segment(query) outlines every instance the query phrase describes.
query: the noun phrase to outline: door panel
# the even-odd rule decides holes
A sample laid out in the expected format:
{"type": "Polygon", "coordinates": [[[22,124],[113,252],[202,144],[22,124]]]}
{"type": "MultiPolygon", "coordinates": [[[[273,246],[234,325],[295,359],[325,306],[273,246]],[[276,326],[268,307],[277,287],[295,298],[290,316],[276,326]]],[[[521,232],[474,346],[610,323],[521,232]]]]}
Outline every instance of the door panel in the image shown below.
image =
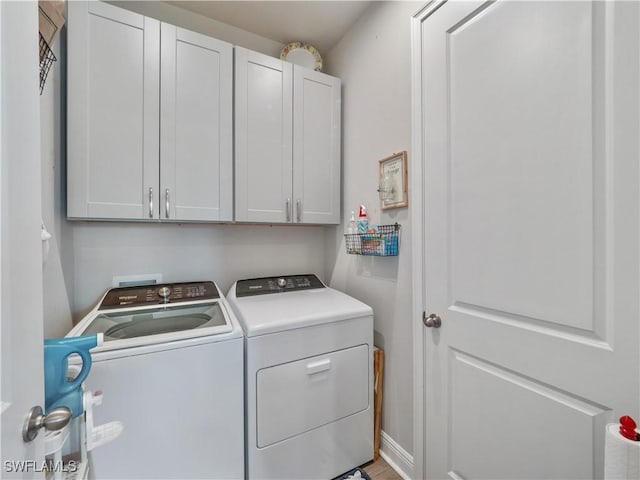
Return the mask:
{"type": "Polygon", "coordinates": [[[323,223],[328,224],[340,222],[340,154],[341,84],[340,79],[295,65],[294,70],[294,103],[293,162],[295,209],[294,221],[304,223],[323,223]]]}
{"type": "Polygon", "coordinates": [[[292,64],[238,47],[235,47],[235,187],[235,216],[237,221],[280,222],[291,221],[292,201],[292,64]]]}
{"type": "Polygon", "coordinates": [[[41,213],[40,100],[38,93],[38,63],[37,52],[38,10],[36,2],[0,2],[0,103],[2,107],[0,111],[0,295],[0,420],[2,468],[0,478],[43,478],[40,467],[44,459],[44,433],[42,429],[33,442],[24,443],[21,432],[27,414],[31,408],[38,405],[44,407],[43,310],[42,279],[42,245],[40,231],[41,213]]]}
{"type": "Polygon", "coordinates": [[[157,218],[157,202],[149,208],[149,188],[156,196],[158,184],[159,64],[160,30],[158,21],[100,2],[71,2],[69,10],[69,44],[73,46],[68,63],[68,90],[74,94],[69,97],[68,112],[68,217],[139,219],[157,218]]]}
{"type": "Polygon", "coordinates": [[[232,48],[230,44],[164,23],[160,26],[162,30],[161,105],[161,152],[160,161],[161,181],[160,196],[161,218],[177,220],[232,220],[232,48]]]}
{"type": "MultiPolygon", "coordinates": [[[[593,478],[593,464],[589,460],[594,452],[593,431],[603,431],[609,414],[604,408],[500,367],[452,350],[450,361],[451,411],[451,472],[462,478],[513,478],[513,472],[517,472],[518,478],[545,478],[580,479],[593,478]],[[563,458],[563,462],[549,461],[559,456],[563,458]],[[554,441],[541,442],[540,438],[548,438],[554,441]]],[[[597,448],[605,448],[601,442],[597,442],[597,448]]]]}
{"type": "Polygon", "coordinates": [[[605,423],[625,414],[638,415],[640,359],[637,352],[639,263],[638,112],[639,5],[625,2],[444,2],[431,5],[421,16],[420,44],[422,112],[421,120],[424,172],[423,302],[426,312],[442,316],[442,328],[424,330],[425,473],[428,478],[602,478],[605,423]]]}
{"type": "Polygon", "coordinates": [[[599,29],[604,19],[601,14],[592,19],[592,5],[577,2],[571,9],[556,4],[545,8],[532,3],[513,10],[508,4],[499,4],[470,16],[450,30],[447,60],[450,66],[449,77],[450,167],[452,239],[452,302],[472,308],[486,309],[527,322],[531,320],[592,331],[594,326],[594,278],[602,274],[594,256],[594,221],[597,214],[596,207],[605,199],[594,196],[593,183],[602,181],[601,176],[594,178],[594,144],[592,102],[602,102],[601,92],[592,92],[592,73],[603,70],[604,65],[592,63],[591,22],[599,29]],[[524,46],[504,42],[504,35],[512,39],[514,27],[524,46]]]}

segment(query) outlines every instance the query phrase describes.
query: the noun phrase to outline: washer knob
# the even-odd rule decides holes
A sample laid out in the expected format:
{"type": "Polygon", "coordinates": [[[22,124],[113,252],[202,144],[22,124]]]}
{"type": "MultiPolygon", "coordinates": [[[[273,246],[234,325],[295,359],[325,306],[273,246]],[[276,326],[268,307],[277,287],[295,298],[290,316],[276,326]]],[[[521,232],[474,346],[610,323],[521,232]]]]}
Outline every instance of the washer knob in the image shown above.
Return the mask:
{"type": "Polygon", "coordinates": [[[277,285],[281,288],[282,288],[286,287],[287,283],[287,282],[285,278],[278,278],[277,281],[277,285]]]}
{"type": "Polygon", "coordinates": [[[157,292],[158,295],[162,298],[164,302],[168,302],[171,291],[170,287],[166,286],[162,286],[164,287],[159,288],[157,292]]]}

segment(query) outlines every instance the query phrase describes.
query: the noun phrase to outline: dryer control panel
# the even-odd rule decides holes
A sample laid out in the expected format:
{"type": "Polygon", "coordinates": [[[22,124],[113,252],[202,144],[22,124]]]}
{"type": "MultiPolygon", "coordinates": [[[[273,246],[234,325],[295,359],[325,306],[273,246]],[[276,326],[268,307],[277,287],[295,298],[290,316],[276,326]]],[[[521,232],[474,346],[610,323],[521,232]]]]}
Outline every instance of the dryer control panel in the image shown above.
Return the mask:
{"type": "Polygon", "coordinates": [[[220,298],[220,295],[214,283],[210,282],[195,282],[151,285],[147,286],[138,286],[115,288],[108,291],[100,305],[99,309],[117,308],[159,304],[187,302],[198,300],[208,300],[220,298]]]}
{"type": "Polygon", "coordinates": [[[316,275],[312,274],[307,274],[303,275],[297,275],[274,277],[270,277],[242,280],[236,282],[236,297],[242,297],[290,291],[306,290],[311,289],[326,288],[316,275]]]}

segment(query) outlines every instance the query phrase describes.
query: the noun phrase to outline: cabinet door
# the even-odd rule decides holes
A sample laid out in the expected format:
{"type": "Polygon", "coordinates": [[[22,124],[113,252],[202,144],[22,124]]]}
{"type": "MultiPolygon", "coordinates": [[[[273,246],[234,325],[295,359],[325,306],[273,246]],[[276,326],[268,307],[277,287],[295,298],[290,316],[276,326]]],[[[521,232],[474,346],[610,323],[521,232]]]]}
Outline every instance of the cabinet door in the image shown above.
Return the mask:
{"type": "Polygon", "coordinates": [[[340,79],[296,65],[294,65],[294,89],[293,104],[294,112],[293,145],[293,181],[295,209],[294,221],[300,223],[340,224],[340,192],[341,96],[341,84],[340,79]]]}
{"type": "Polygon", "coordinates": [[[163,23],[161,27],[161,78],[160,197],[161,219],[215,221],[232,220],[233,185],[232,162],[232,82],[233,68],[232,45],[194,32],[163,23]]]}
{"type": "Polygon", "coordinates": [[[157,190],[159,183],[158,163],[159,147],[159,64],[160,26],[158,21],[100,2],[68,2],[68,112],[67,131],[68,143],[67,188],[69,217],[139,219],[158,218],[157,190]]]}
{"type": "Polygon", "coordinates": [[[292,217],[292,64],[236,46],[235,79],[235,204],[237,221],[273,222],[289,222],[292,217]]]}

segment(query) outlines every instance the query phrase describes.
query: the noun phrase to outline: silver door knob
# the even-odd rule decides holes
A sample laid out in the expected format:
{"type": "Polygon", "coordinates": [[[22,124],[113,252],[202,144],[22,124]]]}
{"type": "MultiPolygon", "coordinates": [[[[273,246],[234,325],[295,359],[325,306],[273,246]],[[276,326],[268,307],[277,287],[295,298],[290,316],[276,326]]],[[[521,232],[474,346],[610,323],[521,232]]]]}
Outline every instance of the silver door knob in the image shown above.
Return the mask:
{"type": "Polygon", "coordinates": [[[433,314],[427,315],[429,316],[423,315],[423,322],[426,327],[433,328],[440,328],[442,323],[442,321],[440,317],[436,314],[431,313],[433,314]]]}
{"type": "Polygon", "coordinates": [[[43,414],[43,409],[39,406],[31,408],[25,421],[23,428],[23,438],[24,442],[30,442],[36,438],[40,429],[44,427],[46,430],[55,431],[62,429],[69,423],[72,413],[70,409],[66,407],[59,407],[52,410],[46,415],[43,414]]]}

